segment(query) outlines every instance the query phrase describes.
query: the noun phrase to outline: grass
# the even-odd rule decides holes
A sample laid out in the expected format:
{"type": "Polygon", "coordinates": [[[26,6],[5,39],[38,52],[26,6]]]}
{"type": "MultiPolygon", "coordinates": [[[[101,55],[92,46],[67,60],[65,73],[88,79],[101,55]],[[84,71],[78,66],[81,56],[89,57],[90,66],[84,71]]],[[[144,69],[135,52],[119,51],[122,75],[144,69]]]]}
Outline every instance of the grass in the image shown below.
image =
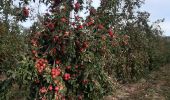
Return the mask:
{"type": "Polygon", "coordinates": [[[120,85],[116,92],[115,94],[114,92],[114,97],[111,99],[108,100],[170,100],[170,64],[165,66],[160,68],[160,69],[153,72],[146,77],[142,79],[135,83],[126,84],[120,85]]]}

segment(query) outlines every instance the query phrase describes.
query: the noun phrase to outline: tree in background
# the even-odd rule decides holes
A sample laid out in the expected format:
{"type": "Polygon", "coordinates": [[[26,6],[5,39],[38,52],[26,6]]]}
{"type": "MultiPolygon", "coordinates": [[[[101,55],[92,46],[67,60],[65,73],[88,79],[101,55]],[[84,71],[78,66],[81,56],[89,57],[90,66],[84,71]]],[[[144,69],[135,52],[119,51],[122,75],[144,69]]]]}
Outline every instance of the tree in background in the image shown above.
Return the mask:
{"type": "MultiPolygon", "coordinates": [[[[15,95],[14,91],[13,93],[9,92],[12,91],[12,85],[16,83],[17,81],[19,84],[23,84],[15,77],[17,76],[16,73],[18,73],[18,70],[16,69],[20,68],[21,62],[25,56],[28,51],[28,46],[26,41],[26,37],[27,37],[26,31],[23,31],[23,28],[18,24],[18,20],[16,20],[16,12],[13,11],[17,11],[15,6],[11,3],[13,2],[9,0],[1,0],[0,3],[0,74],[3,79],[2,78],[0,85],[1,83],[0,91],[1,99],[5,100],[10,99],[9,93],[15,95]],[[14,73],[15,71],[15,75],[14,73]]],[[[22,79],[21,77],[20,81],[22,79]]]]}

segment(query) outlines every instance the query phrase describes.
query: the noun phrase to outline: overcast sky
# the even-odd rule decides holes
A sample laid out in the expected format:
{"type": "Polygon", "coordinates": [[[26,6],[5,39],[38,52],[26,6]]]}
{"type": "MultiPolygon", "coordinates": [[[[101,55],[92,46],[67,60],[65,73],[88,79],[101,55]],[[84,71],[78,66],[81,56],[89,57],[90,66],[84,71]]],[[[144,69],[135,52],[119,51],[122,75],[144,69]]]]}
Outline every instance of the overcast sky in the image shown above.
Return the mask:
{"type": "MultiPolygon", "coordinates": [[[[158,19],[160,19],[165,18],[165,22],[161,24],[162,29],[164,30],[164,34],[162,35],[170,36],[170,0],[145,0],[145,4],[142,6],[141,11],[146,11],[150,13],[151,14],[150,18],[151,22],[153,22],[157,20],[158,19]]],[[[29,19],[28,21],[22,24],[22,25],[27,27],[32,26],[30,25],[34,22],[31,22],[29,19]]],[[[101,0],[93,0],[93,6],[98,7],[100,2],[99,1],[101,0]]],[[[43,5],[40,5],[41,10],[39,11],[41,12],[45,12],[45,8],[47,8],[43,5]]],[[[34,6],[34,4],[31,5],[34,6]]],[[[37,5],[36,6],[37,8],[37,5]]]]}
{"type": "Polygon", "coordinates": [[[165,18],[165,22],[161,24],[162,29],[165,31],[163,35],[170,36],[170,0],[145,0],[145,3],[141,9],[146,11],[150,13],[151,13],[150,19],[152,22],[158,19],[160,19],[165,18]]]}

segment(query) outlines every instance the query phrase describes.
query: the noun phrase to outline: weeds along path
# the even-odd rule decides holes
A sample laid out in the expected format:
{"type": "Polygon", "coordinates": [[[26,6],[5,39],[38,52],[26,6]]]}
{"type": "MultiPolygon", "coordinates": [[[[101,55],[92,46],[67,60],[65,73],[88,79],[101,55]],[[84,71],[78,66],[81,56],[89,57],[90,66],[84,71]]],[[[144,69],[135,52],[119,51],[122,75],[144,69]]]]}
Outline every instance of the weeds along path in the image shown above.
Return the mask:
{"type": "Polygon", "coordinates": [[[127,84],[123,85],[120,85],[119,87],[114,94],[114,96],[112,99],[111,97],[106,100],[170,100],[170,64],[168,64],[156,71],[154,71],[150,74],[144,79],[142,79],[136,83],[127,84]]]}

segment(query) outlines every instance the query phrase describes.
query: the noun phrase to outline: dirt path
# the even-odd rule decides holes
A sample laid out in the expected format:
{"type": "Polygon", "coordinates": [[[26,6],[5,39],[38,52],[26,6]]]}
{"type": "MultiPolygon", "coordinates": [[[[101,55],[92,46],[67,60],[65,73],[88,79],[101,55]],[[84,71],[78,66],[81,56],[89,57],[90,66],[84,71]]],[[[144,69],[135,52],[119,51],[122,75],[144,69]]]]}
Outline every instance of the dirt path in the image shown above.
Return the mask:
{"type": "Polygon", "coordinates": [[[117,88],[115,95],[114,93],[114,98],[111,99],[111,98],[107,100],[170,100],[170,64],[163,67],[159,70],[152,72],[147,78],[143,79],[142,79],[136,83],[130,84],[120,85],[118,89],[117,88]]]}

